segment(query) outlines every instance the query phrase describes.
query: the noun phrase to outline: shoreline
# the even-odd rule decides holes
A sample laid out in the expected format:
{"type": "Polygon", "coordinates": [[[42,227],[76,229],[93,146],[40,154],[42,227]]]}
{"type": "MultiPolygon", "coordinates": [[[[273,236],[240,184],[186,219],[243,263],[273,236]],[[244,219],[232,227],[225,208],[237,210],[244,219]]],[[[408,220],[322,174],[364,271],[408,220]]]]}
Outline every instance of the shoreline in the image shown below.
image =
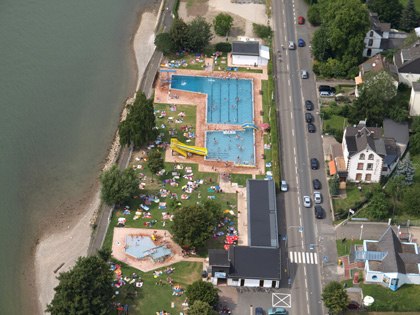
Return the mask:
{"type": "MultiPolygon", "coordinates": [[[[66,218],[70,223],[65,231],[60,230],[52,231],[41,236],[35,245],[33,266],[35,287],[34,303],[38,304],[32,309],[37,309],[39,314],[44,314],[44,309],[54,296],[54,288],[58,283],[57,277],[59,273],[71,269],[78,257],[82,256],[86,256],[92,235],[92,223],[96,221],[101,204],[100,195],[100,186],[98,180],[91,191],[90,196],[86,197],[84,204],[80,205],[80,211],[76,218],[66,218]]],[[[137,92],[148,63],[151,58],[154,51],[154,27],[158,14],[159,6],[157,7],[147,8],[143,11],[138,13],[138,18],[137,27],[130,42],[134,56],[134,66],[136,77],[135,92],[133,96],[127,98],[123,105],[119,119],[120,122],[126,118],[127,112],[127,105],[132,103],[137,92]]],[[[112,166],[118,159],[121,149],[119,141],[118,129],[108,150],[107,156],[103,164],[102,171],[112,166]]]]}

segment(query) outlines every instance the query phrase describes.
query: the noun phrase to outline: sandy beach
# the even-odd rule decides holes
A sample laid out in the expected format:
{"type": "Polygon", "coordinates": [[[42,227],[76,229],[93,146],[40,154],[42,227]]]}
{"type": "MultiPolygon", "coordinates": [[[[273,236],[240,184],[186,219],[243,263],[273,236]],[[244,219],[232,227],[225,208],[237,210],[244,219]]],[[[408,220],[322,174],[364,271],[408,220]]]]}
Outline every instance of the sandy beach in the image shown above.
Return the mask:
{"type": "MultiPolygon", "coordinates": [[[[61,272],[71,269],[78,257],[82,256],[86,256],[90,241],[92,231],[91,222],[93,221],[100,206],[100,190],[99,183],[94,190],[95,192],[85,205],[81,205],[77,216],[72,218],[66,218],[71,222],[63,232],[63,229],[55,231],[51,234],[42,236],[35,250],[34,268],[35,272],[36,294],[38,301],[37,309],[39,314],[43,314],[46,306],[52,299],[54,295],[54,289],[58,284],[57,276],[61,272]]],[[[137,30],[132,41],[134,54],[135,54],[137,77],[137,89],[139,86],[143,75],[149,61],[154,51],[154,29],[157,17],[157,7],[155,12],[145,12],[139,18],[139,22],[137,30]]],[[[116,160],[120,151],[118,133],[115,138],[109,151],[109,154],[104,166],[105,169],[111,166],[116,160]]],[[[125,105],[121,115],[121,120],[125,119],[126,113],[126,107],[125,105]]]]}

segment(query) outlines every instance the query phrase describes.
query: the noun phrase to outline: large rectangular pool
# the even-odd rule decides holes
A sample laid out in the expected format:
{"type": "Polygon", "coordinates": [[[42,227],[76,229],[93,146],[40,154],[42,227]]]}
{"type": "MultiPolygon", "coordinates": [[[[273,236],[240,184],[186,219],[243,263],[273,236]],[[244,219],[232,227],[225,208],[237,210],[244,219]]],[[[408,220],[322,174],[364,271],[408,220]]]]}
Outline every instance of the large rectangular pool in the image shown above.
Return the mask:
{"type": "Polygon", "coordinates": [[[229,161],[239,165],[246,165],[255,166],[254,130],[250,129],[235,131],[231,130],[221,131],[206,131],[206,146],[208,150],[207,160],[225,161],[229,161]]]}
{"type": "Polygon", "coordinates": [[[172,75],[171,84],[171,88],[181,90],[207,94],[207,109],[206,113],[207,123],[220,124],[242,124],[248,122],[253,122],[253,95],[252,80],[248,79],[224,78],[220,78],[196,76],[172,75]]]}

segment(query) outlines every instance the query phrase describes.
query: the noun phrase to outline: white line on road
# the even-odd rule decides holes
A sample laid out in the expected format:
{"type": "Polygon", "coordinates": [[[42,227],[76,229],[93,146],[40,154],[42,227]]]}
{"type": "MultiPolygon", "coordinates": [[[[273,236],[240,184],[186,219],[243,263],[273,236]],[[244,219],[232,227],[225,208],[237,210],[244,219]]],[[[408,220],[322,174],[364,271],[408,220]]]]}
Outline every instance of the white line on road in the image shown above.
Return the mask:
{"type": "Polygon", "coordinates": [[[289,78],[288,81],[288,85],[290,89],[291,83],[291,82],[289,78]]]}
{"type": "MultiPolygon", "coordinates": [[[[306,263],[305,254],[306,253],[302,253],[302,261],[304,265],[306,263]]],[[[306,279],[305,278],[305,280],[306,280],[306,279]]]]}
{"type": "Polygon", "coordinates": [[[300,263],[301,263],[301,253],[300,252],[296,252],[298,253],[298,257],[297,262],[300,263]]]}
{"type": "Polygon", "coordinates": [[[295,154],[294,159],[295,164],[297,164],[297,158],[295,154]]]}
{"type": "Polygon", "coordinates": [[[294,154],[296,157],[296,147],[293,148],[294,154]]]}
{"type": "Polygon", "coordinates": [[[309,265],[310,261],[310,257],[309,259],[310,255],[311,254],[313,253],[308,253],[307,251],[306,256],[306,260],[308,263],[309,265]]]}
{"type": "Polygon", "coordinates": [[[291,119],[293,119],[293,112],[290,112],[291,119]]]}
{"type": "Polygon", "coordinates": [[[292,135],[294,138],[294,129],[292,129],[292,135]]]}
{"type": "Polygon", "coordinates": [[[306,289],[308,286],[307,282],[307,278],[305,276],[305,285],[306,289]]]}
{"type": "Polygon", "coordinates": [[[318,264],[317,254],[315,252],[314,257],[315,264],[318,264]]]}
{"type": "Polygon", "coordinates": [[[292,97],[293,96],[289,95],[289,101],[292,102],[292,97]]]}
{"type": "Polygon", "coordinates": [[[297,262],[297,256],[298,256],[297,252],[294,252],[294,261],[297,262]]]}
{"type": "Polygon", "coordinates": [[[314,264],[314,255],[316,254],[312,253],[310,255],[310,263],[313,264],[314,264]]]}

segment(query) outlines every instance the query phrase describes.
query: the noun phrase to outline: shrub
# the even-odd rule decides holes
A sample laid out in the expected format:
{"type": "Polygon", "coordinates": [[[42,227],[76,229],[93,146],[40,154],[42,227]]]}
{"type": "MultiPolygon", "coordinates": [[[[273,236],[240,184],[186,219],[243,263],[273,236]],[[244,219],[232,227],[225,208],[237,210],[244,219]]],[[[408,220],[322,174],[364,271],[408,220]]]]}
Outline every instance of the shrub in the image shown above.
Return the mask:
{"type": "Polygon", "coordinates": [[[231,52],[232,48],[232,45],[228,42],[220,42],[215,45],[216,52],[217,51],[224,52],[226,53],[231,52]]]}
{"type": "Polygon", "coordinates": [[[272,30],[270,26],[268,26],[260,24],[253,23],[253,31],[255,35],[263,39],[266,39],[272,36],[272,30]]]}

